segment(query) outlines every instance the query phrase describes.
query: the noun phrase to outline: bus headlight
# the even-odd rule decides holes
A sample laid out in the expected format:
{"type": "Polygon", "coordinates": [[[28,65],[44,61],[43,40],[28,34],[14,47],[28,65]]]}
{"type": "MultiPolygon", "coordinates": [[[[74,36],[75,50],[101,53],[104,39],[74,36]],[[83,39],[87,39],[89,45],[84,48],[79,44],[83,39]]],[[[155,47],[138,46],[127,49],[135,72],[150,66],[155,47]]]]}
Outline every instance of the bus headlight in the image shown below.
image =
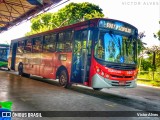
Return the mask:
{"type": "Polygon", "coordinates": [[[105,77],[108,78],[109,78],[109,74],[105,74],[105,77]]]}
{"type": "Polygon", "coordinates": [[[103,77],[105,78],[109,78],[110,77],[109,74],[106,73],[97,66],[95,68],[97,73],[103,77]]]}
{"type": "Polygon", "coordinates": [[[102,70],[101,75],[104,76],[104,72],[102,70]]]}
{"type": "Polygon", "coordinates": [[[100,69],[98,68],[96,70],[98,74],[100,71],[100,69]]]}

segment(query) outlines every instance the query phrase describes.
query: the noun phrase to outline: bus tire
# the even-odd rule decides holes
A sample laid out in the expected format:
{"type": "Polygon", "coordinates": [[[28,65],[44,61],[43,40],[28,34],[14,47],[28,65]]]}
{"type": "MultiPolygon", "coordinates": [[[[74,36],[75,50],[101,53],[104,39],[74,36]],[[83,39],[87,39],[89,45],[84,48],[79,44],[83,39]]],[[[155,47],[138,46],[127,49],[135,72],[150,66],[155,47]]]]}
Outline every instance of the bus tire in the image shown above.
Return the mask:
{"type": "Polygon", "coordinates": [[[103,89],[104,88],[93,88],[94,90],[99,91],[103,89]]]}
{"type": "Polygon", "coordinates": [[[67,88],[71,87],[71,84],[69,84],[69,81],[68,77],[69,79],[67,71],[63,69],[63,71],[62,69],[59,75],[59,82],[60,86],[64,86],[62,87],[67,88]]]}

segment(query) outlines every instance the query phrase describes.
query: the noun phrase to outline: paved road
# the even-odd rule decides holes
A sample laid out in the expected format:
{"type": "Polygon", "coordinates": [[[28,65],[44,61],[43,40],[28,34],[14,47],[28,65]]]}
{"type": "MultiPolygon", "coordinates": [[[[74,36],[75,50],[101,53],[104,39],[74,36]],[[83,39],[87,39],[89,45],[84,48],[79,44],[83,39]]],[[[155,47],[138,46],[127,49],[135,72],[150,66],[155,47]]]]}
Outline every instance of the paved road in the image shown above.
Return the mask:
{"type": "MultiPolygon", "coordinates": [[[[0,71],[0,101],[5,101],[9,100],[13,102],[12,110],[15,111],[160,111],[160,89],[147,87],[138,86],[137,88],[131,89],[104,89],[101,91],[95,91],[90,88],[86,87],[79,86],[73,85],[70,89],[66,89],[59,86],[57,81],[50,80],[46,79],[41,79],[40,77],[32,76],[31,79],[18,76],[14,73],[10,72],[0,71]]],[[[115,117],[114,118],[108,117],[107,120],[117,119],[118,120],[122,120],[126,119],[133,120],[142,120],[140,119],[147,120],[159,120],[159,117],[129,117],[131,118],[123,117],[119,118],[115,117]]],[[[82,119],[93,120],[102,119],[106,120],[106,117],[97,118],[99,117],[91,117],[87,118],[85,117],[81,118],[76,116],[76,120],[82,119]]],[[[61,117],[57,117],[53,119],[56,119],[60,120],[64,119],[71,120],[75,120],[75,117],[69,117],[65,118],[61,117]]],[[[37,118],[37,120],[51,120],[54,118],[37,118]]],[[[31,119],[26,118],[25,120],[32,120],[30,119],[36,120],[36,118],[29,118],[31,119]]],[[[22,118],[15,118],[12,120],[22,120],[22,118]]]]}

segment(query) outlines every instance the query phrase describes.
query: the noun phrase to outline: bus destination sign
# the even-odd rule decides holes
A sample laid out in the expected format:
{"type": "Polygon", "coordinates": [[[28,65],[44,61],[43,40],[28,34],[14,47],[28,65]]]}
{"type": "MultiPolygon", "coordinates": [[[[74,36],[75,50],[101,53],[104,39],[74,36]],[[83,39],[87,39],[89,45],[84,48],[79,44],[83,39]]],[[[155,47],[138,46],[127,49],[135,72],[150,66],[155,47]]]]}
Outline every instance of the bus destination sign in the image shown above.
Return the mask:
{"type": "Polygon", "coordinates": [[[124,23],[118,22],[117,21],[113,22],[102,20],[99,22],[99,27],[102,27],[116,30],[127,33],[132,34],[134,33],[133,28],[132,30],[129,26],[125,26],[124,23]]]}
{"type": "Polygon", "coordinates": [[[131,33],[131,29],[127,27],[121,26],[115,25],[117,24],[110,23],[108,22],[105,27],[108,28],[113,29],[124,32],[129,33],[131,33]]]}

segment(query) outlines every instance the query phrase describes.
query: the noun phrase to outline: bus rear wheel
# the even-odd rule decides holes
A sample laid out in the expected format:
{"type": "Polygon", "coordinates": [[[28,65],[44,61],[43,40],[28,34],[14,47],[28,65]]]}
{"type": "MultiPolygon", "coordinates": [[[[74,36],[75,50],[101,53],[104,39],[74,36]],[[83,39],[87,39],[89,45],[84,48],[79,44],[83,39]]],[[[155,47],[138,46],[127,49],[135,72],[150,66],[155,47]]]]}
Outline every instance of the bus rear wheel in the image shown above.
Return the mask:
{"type": "Polygon", "coordinates": [[[70,84],[67,82],[69,82],[68,75],[66,70],[62,70],[59,75],[59,84],[64,87],[66,88],[70,87],[70,84]]]}

